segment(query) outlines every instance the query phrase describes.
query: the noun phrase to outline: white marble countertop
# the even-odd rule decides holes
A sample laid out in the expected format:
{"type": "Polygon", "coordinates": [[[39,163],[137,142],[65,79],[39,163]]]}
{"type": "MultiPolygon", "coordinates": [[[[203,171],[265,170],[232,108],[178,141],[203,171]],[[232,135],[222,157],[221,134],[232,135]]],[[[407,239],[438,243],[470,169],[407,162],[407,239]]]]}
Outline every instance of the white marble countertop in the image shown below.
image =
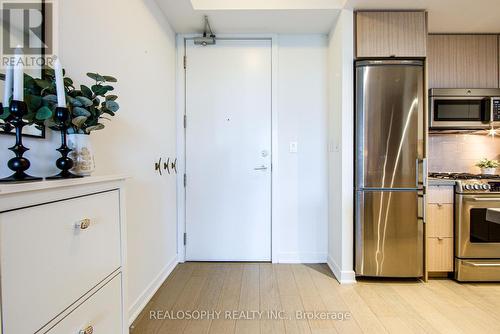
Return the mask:
{"type": "Polygon", "coordinates": [[[91,184],[124,180],[130,177],[126,175],[107,175],[105,176],[93,176],[75,179],[48,180],[31,182],[16,183],[8,184],[9,183],[1,184],[0,182],[0,197],[11,194],[24,192],[44,190],[67,187],[82,185],[86,185],[91,184]]]}

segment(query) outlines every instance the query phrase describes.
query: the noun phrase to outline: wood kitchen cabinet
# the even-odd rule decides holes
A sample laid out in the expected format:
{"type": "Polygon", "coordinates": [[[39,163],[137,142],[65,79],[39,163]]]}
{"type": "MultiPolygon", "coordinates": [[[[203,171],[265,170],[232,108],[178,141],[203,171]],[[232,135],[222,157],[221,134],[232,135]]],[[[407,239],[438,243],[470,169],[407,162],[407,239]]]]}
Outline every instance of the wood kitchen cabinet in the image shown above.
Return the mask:
{"type": "Polygon", "coordinates": [[[461,35],[439,34],[432,34],[428,36],[428,48],[427,52],[428,58],[428,72],[429,88],[496,88],[499,84],[499,53],[498,49],[499,41],[497,35],[461,35]]]}
{"type": "Polygon", "coordinates": [[[356,56],[359,58],[382,57],[426,57],[427,23],[427,16],[425,12],[419,11],[391,11],[387,12],[379,11],[358,11],[356,14],[356,56]]]}
{"type": "Polygon", "coordinates": [[[428,192],[427,219],[426,230],[427,252],[427,272],[453,272],[454,248],[453,235],[454,213],[454,190],[453,186],[430,186],[428,192]]]}

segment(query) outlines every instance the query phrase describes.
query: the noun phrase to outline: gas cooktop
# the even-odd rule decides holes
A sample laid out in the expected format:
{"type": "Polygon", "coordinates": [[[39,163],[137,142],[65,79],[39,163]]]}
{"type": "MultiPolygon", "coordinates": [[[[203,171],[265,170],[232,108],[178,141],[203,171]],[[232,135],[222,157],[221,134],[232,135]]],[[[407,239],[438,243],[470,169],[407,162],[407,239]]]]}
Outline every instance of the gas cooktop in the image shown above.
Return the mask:
{"type": "Polygon", "coordinates": [[[432,178],[438,179],[455,180],[500,180],[500,175],[487,175],[481,174],[459,173],[429,173],[429,177],[432,178]]]}

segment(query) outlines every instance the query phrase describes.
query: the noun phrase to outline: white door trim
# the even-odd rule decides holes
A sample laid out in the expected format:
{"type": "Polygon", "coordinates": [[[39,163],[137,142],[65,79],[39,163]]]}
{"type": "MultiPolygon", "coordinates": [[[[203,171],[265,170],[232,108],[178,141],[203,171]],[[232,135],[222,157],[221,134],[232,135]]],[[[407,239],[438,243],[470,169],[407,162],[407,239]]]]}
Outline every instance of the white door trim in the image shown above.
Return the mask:
{"type": "MultiPolygon", "coordinates": [[[[186,195],[184,184],[185,163],[186,159],[184,122],[185,108],[186,88],[184,64],[184,57],[186,50],[184,40],[200,36],[197,34],[177,34],[176,41],[177,52],[176,77],[176,102],[177,156],[178,160],[177,167],[178,172],[177,177],[177,250],[179,262],[185,262],[185,253],[184,236],[186,224],[186,195]]],[[[219,34],[218,38],[235,39],[267,39],[271,40],[272,48],[272,90],[271,97],[272,101],[271,116],[272,163],[271,176],[271,242],[272,262],[277,264],[279,252],[279,220],[277,216],[278,209],[276,208],[278,195],[277,191],[279,178],[276,172],[278,164],[278,105],[277,100],[278,84],[277,80],[278,74],[278,35],[274,34],[219,34]]]]}

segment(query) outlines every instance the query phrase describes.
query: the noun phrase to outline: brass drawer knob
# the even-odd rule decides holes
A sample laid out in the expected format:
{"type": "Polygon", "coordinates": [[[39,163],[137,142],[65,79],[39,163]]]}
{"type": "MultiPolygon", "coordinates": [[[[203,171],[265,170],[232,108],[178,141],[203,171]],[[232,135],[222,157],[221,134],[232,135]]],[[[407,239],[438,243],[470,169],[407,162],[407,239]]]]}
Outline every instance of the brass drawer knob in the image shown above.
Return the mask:
{"type": "Polygon", "coordinates": [[[91,223],[91,220],[87,218],[85,219],[84,219],[75,224],[75,228],[82,230],[84,230],[88,229],[91,223]]]}
{"type": "Polygon", "coordinates": [[[86,327],[86,328],[79,331],[79,334],[93,334],[94,330],[93,326],[90,326],[86,327]]]}

